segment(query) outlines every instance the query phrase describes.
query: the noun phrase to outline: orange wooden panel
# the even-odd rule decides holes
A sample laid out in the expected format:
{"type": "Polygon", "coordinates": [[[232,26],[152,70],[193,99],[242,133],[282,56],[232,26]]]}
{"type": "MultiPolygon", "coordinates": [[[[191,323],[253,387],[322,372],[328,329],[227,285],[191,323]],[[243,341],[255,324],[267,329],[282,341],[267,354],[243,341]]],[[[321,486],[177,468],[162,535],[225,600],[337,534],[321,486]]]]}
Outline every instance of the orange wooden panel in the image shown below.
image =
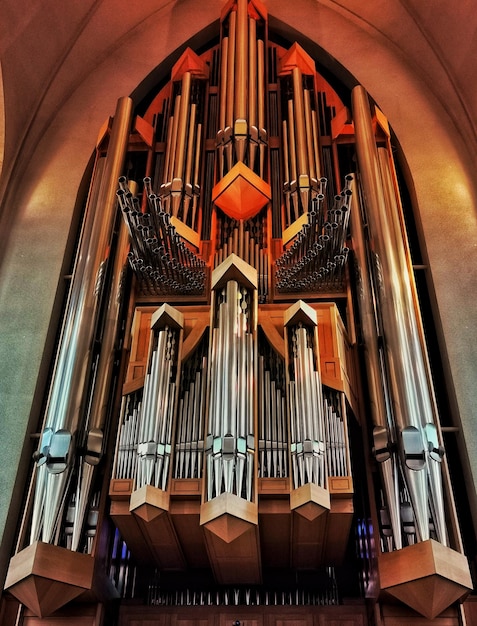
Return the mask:
{"type": "MultiPolygon", "coordinates": [[[[245,617],[240,616],[240,626],[262,626],[263,622],[263,617],[259,614],[248,614],[244,616],[245,617]]],[[[221,613],[219,617],[219,626],[231,626],[235,620],[231,620],[230,614],[226,613],[221,613]]],[[[236,612],[239,613],[239,611],[236,612]]]]}
{"type": "Polygon", "coordinates": [[[298,610],[295,615],[293,613],[289,615],[284,615],[280,614],[276,615],[270,615],[269,622],[270,626],[312,626],[313,620],[311,614],[305,615],[304,616],[303,612],[298,610]]]}
{"type": "MultiPolygon", "coordinates": [[[[439,616],[432,619],[428,619],[420,615],[411,609],[401,604],[390,604],[381,606],[382,622],[383,626],[401,626],[404,624],[407,626],[459,626],[460,624],[456,608],[452,607],[442,612],[439,616]]],[[[475,622],[470,621],[467,626],[472,626],[475,622]]]]}
{"type": "Polygon", "coordinates": [[[286,568],[290,566],[290,559],[291,555],[290,544],[292,515],[291,514],[289,499],[273,499],[268,497],[259,500],[259,518],[260,540],[262,563],[263,568],[286,568]]]}
{"type": "Polygon", "coordinates": [[[325,615],[321,615],[319,619],[319,626],[364,626],[366,622],[364,620],[364,615],[356,615],[351,613],[349,614],[343,614],[338,617],[334,617],[325,615]]]}
{"type": "Polygon", "coordinates": [[[323,553],[328,513],[321,515],[313,520],[309,520],[294,511],[293,516],[292,549],[292,566],[301,569],[313,569],[323,564],[323,553]]]}

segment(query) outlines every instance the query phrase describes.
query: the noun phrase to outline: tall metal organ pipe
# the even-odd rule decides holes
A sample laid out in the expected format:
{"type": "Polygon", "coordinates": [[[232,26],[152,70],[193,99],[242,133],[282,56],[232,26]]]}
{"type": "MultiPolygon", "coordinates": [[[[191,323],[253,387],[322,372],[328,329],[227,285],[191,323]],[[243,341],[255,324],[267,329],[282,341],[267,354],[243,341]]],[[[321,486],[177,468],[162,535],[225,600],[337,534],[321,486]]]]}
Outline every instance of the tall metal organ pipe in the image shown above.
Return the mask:
{"type": "Polygon", "coordinates": [[[117,238],[116,251],[105,315],[104,326],[101,339],[101,347],[98,362],[91,402],[83,435],[84,443],[82,447],[84,451],[83,457],[79,459],[75,506],[75,515],[72,532],[72,551],[78,550],[88,505],[91,495],[95,471],[104,451],[104,444],[105,426],[111,399],[111,392],[118,347],[118,332],[128,266],[129,237],[125,222],[121,220],[117,238]]]}
{"type": "Polygon", "coordinates": [[[122,172],[128,141],[132,116],[132,100],[126,96],[118,100],[110,137],[108,150],[98,187],[93,189],[89,199],[85,225],[74,270],[62,331],[62,338],[56,362],[44,420],[44,427],[37,454],[36,483],[32,516],[31,543],[41,538],[46,544],[55,542],[57,527],[75,456],[75,438],[83,418],[85,396],[91,367],[93,341],[102,298],[117,204],[116,191],[117,181],[122,172]]]}
{"type": "Polygon", "coordinates": [[[438,539],[443,545],[447,543],[444,520],[444,507],[441,483],[440,464],[442,449],[438,443],[428,376],[420,338],[419,326],[402,236],[399,231],[397,209],[384,163],[389,159],[387,152],[383,149],[378,153],[372,128],[371,114],[367,94],[360,85],[353,89],[352,100],[356,139],[356,146],[362,185],[364,191],[370,239],[374,254],[373,271],[379,272],[379,289],[377,294],[382,314],[383,332],[390,375],[394,417],[398,433],[398,442],[401,452],[402,466],[414,513],[418,540],[423,541],[430,537],[429,518],[432,514],[438,539]]]}
{"type": "MultiPolygon", "coordinates": [[[[215,288],[212,307],[211,336],[209,351],[209,375],[210,387],[208,401],[208,418],[206,442],[206,469],[207,479],[206,497],[209,501],[223,493],[230,493],[252,502],[255,470],[255,420],[256,406],[254,381],[257,375],[256,338],[257,303],[256,290],[256,273],[253,269],[253,289],[247,280],[247,286],[233,279],[215,288]]],[[[220,265],[215,272],[222,270],[220,265]]]]}

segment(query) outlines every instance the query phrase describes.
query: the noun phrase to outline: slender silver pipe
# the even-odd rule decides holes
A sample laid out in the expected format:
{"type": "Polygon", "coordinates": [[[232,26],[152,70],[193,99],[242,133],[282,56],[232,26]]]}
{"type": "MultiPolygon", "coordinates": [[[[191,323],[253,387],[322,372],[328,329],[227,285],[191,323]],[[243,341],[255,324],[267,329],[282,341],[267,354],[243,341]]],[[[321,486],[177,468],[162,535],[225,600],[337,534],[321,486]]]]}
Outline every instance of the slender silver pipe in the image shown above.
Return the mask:
{"type": "MultiPolygon", "coordinates": [[[[383,186],[383,174],[372,130],[371,116],[367,95],[361,87],[355,87],[352,96],[358,158],[368,213],[369,232],[383,274],[378,295],[382,311],[384,336],[387,347],[387,359],[391,376],[392,393],[395,409],[394,414],[399,432],[403,468],[415,515],[418,538],[422,541],[429,538],[429,511],[427,442],[424,431],[424,423],[433,423],[433,414],[430,406],[428,382],[423,366],[422,347],[419,343],[419,334],[408,268],[405,259],[402,237],[397,238],[393,224],[395,209],[383,186]]],[[[444,508],[442,493],[431,494],[438,497],[440,507],[444,508]]],[[[445,536],[438,539],[445,544],[445,536]]]]}
{"type": "Polygon", "coordinates": [[[44,421],[45,429],[52,429],[51,454],[39,450],[41,466],[37,479],[37,485],[33,508],[32,542],[38,539],[41,531],[43,542],[52,543],[75,454],[72,441],[83,417],[85,396],[91,364],[94,332],[102,300],[110,245],[117,204],[116,190],[118,179],[121,175],[127,147],[132,116],[132,102],[130,98],[120,98],[117,103],[108,150],[97,196],[89,198],[84,231],[74,269],[70,292],[67,303],[58,355],[44,421]],[[52,461],[56,457],[63,461],[52,461]],[[45,515],[48,511],[48,524],[45,515]],[[48,473],[46,477],[44,467],[48,473]]]}

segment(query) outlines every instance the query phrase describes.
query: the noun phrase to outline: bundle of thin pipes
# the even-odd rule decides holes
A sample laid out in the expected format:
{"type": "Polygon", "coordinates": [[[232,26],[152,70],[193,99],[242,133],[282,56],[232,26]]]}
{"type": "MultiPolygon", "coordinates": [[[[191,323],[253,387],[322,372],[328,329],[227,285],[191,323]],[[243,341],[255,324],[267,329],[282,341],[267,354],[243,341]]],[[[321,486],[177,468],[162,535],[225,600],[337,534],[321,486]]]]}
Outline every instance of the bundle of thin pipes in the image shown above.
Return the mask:
{"type": "Polygon", "coordinates": [[[293,480],[295,489],[307,483],[313,483],[326,488],[326,474],[323,403],[320,375],[316,365],[316,359],[314,351],[314,335],[311,329],[300,323],[289,328],[289,338],[292,372],[289,383],[290,429],[291,435],[291,454],[293,469],[293,480]]]}
{"type": "MultiPolygon", "coordinates": [[[[288,86],[291,97],[286,100],[286,111],[287,119],[282,121],[284,174],[285,216],[287,227],[303,214],[309,211],[312,197],[317,192],[320,185],[321,171],[318,131],[318,119],[317,112],[313,106],[314,90],[305,87],[304,77],[300,68],[297,66],[292,69],[291,76],[283,79],[290,82],[288,86]]],[[[287,86],[283,85],[285,91],[287,86]]]]}
{"type": "Polygon", "coordinates": [[[139,415],[139,430],[137,450],[136,489],[146,485],[152,485],[163,490],[166,489],[169,472],[173,423],[176,391],[175,372],[177,365],[178,339],[178,330],[166,326],[154,333],[147,374],[146,373],[141,409],[139,415]]]}
{"type": "Polygon", "coordinates": [[[234,280],[229,280],[223,288],[219,288],[216,297],[215,323],[212,332],[209,361],[210,365],[210,386],[209,410],[206,447],[207,487],[206,493],[208,501],[222,493],[232,493],[249,501],[252,500],[254,461],[254,392],[255,364],[252,323],[253,319],[253,299],[250,291],[234,280]]]}
{"type": "MultiPolygon", "coordinates": [[[[427,541],[432,531],[443,545],[448,543],[441,462],[444,452],[439,440],[439,420],[425,346],[423,329],[406,244],[403,238],[402,210],[398,203],[389,149],[377,148],[368,96],[362,87],[358,86],[352,90],[352,102],[357,154],[366,212],[366,238],[361,256],[373,256],[373,262],[367,279],[373,287],[373,296],[377,306],[381,349],[376,351],[376,329],[370,324],[365,340],[377,355],[369,363],[370,370],[380,366],[390,402],[382,415],[374,411],[375,428],[380,436],[377,459],[383,467],[383,479],[396,549],[400,549],[403,507],[396,496],[401,480],[409,496],[417,541],[427,541]]],[[[360,305],[366,312],[366,303],[361,301],[360,305]]],[[[356,214],[358,223],[363,216],[356,214]]],[[[366,264],[360,262],[361,271],[366,264]]]]}
{"type": "Polygon", "coordinates": [[[140,280],[143,290],[150,294],[160,295],[169,294],[202,294],[205,287],[205,263],[185,242],[178,234],[171,223],[170,214],[163,210],[160,198],[150,189],[150,179],[144,180],[144,189],[148,196],[149,212],[142,213],[139,199],[131,193],[125,177],[120,177],[117,195],[122,212],[129,230],[131,245],[129,259],[131,266],[140,280]]]}
{"type": "Polygon", "coordinates": [[[173,110],[168,123],[165,158],[164,162],[163,181],[160,188],[164,209],[169,214],[178,218],[196,231],[198,217],[197,210],[200,189],[199,185],[202,125],[197,119],[201,94],[195,93],[198,82],[197,77],[193,82],[191,71],[186,71],[182,76],[179,93],[174,98],[173,110]]]}
{"type": "Polygon", "coordinates": [[[324,392],[324,419],[327,465],[327,471],[329,476],[349,476],[350,472],[348,467],[347,444],[343,414],[342,416],[344,401],[342,392],[336,392],[327,388],[324,392]]]}
{"type": "Polygon", "coordinates": [[[344,278],[344,270],[349,252],[346,242],[348,231],[351,192],[350,185],[351,178],[346,176],[346,185],[340,194],[336,196],[330,209],[325,212],[323,205],[326,183],[325,179],[321,179],[321,188],[319,193],[315,195],[312,201],[312,209],[307,215],[307,220],[283,254],[276,260],[276,287],[279,292],[319,291],[327,290],[332,291],[342,289],[344,278]]]}
{"type": "Polygon", "coordinates": [[[265,124],[266,113],[265,104],[265,43],[257,35],[257,23],[261,20],[254,7],[248,14],[248,0],[237,0],[226,17],[222,27],[219,104],[219,128],[216,138],[219,178],[223,177],[237,161],[243,161],[262,178],[264,174],[266,147],[268,139],[265,124]]]}
{"type": "Polygon", "coordinates": [[[120,414],[120,425],[118,433],[116,452],[113,473],[113,477],[119,479],[135,479],[137,465],[136,459],[139,431],[139,417],[141,410],[141,401],[142,393],[137,392],[123,396],[120,414]]]}
{"type": "Polygon", "coordinates": [[[226,215],[221,211],[217,209],[217,245],[214,257],[214,268],[219,265],[232,253],[238,256],[258,271],[258,289],[259,303],[265,302],[269,291],[268,286],[268,259],[266,235],[266,213],[262,212],[258,215],[248,220],[236,220],[226,215]]]}
{"type": "Polygon", "coordinates": [[[334,569],[329,567],[323,577],[324,581],[319,587],[307,588],[270,589],[257,587],[224,587],[212,590],[194,589],[187,588],[171,591],[163,588],[157,579],[150,583],[148,588],[147,603],[153,606],[301,606],[311,605],[322,606],[339,605],[339,598],[334,569]]]}
{"type": "Polygon", "coordinates": [[[37,461],[33,502],[27,509],[31,514],[31,532],[30,543],[40,540],[46,543],[57,543],[62,533],[61,525],[65,506],[73,480],[77,480],[76,505],[76,517],[73,530],[72,549],[77,550],[87,507],[94,468],[102,454],[102,441],[106,415],[104,408],[105,391],[111,380],[111,354],[114,350],[117,319],[102,319],[104,310],[119,293],[114,290],[115,280],[108,286],[107,277],[112,272],[117,278],[122,268],[122,248],[119,244],[113,271],[112,245],[117,206],[115,188],[117,179],[123,168],[132,117],[132,101],[128,98],[121,98],[117,105],[106,157],[98,157],[88,200],[83,228],[64,316],[62,331],[44,418],[44,427],[35,457],[37,461]],[[95,389],[95,375],[99,370],[103,378],[95,389]],[[106,336],[99,338],[96,334],[103,323],[106,336]],[[83,444],[86,449],[83,457],[79,453],[83,444]],[[87,414],[91,407],[96,414],[87,414]],[[98,354],[98,342],[101,346],[98,354]]]}
{"type": "Polygon", "coordinates": [[[288,476],[288,444],[287,421],[286,390],[284,364],[281,358],[271,349],[267,349],[262,345],[260,351],[258,371],[258,390],[259,394],[258,411],[259,443],[259,463],[258,474],[260,478],[279,478],[288,476]]]}
{"type": "Polygon", "coordinates": [[[173,477],[178,479],[201,478],[202,474],[204,439],[204,429],[206,394],[207,376],[207,341],[202,341],[197,350],[183,367],[181,375],[181,389],[178,412],[175,442],[175,460],[173,477]]]}

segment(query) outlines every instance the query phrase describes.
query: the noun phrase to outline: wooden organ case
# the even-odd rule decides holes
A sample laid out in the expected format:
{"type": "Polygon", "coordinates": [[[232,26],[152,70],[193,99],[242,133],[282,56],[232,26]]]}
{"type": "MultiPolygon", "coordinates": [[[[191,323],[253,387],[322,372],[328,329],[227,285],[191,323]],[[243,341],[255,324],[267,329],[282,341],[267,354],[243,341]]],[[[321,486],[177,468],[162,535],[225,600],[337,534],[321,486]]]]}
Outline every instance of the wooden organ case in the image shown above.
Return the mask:
{"type": "Polygon", "coordinates": [[[455,603],[465,597],[472,584],[457,525],[415,293],[387,121],[358,85],[347,106],[317,70],[315,62],[297,42],[287,47],[269,39],[267,12],[258,0],[230,0],[221,15],[219,43],[200,55],[187,48],[172,68],[169,82],[153,96],[141,116],[133,114],[131,101],[124,97],[100,134],[93,177],[23,524],[6,582],[7,593],[24,605],[19,624],[106,623],[107,606],[118,606],[114,623],[122,625],[214,621],[240,623],[395,624],[446,615],[446,624],[458,624],[455,603]]]}

